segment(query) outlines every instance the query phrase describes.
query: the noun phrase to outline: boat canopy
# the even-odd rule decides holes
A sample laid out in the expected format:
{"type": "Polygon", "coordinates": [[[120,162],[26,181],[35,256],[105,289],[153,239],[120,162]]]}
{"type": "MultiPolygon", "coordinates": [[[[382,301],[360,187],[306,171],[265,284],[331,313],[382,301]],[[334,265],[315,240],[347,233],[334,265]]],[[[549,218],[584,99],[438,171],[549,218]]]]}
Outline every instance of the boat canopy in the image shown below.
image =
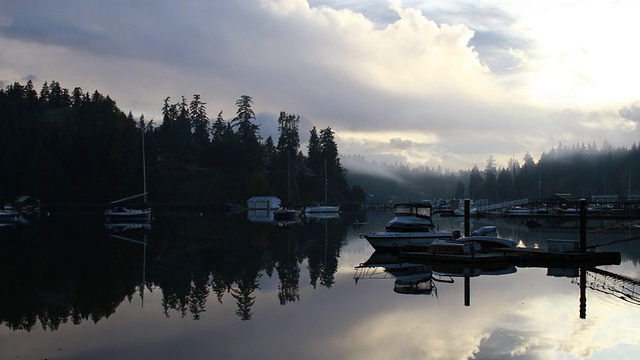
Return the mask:
{"type": "Polygon", "coordinates": [[[416,203],[399,203],[394,205],[394,213],[398,216],[415,216],[427,218],[431,218],[431,212],[432,208],[430,204],[416,203]]]}

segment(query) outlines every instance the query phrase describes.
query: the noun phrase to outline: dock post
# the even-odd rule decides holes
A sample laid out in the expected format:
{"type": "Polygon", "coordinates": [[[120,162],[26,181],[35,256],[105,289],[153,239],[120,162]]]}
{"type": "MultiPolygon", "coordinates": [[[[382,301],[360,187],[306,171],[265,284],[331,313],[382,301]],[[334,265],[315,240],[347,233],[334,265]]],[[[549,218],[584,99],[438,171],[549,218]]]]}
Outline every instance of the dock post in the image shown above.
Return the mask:
{"type": "Polygon", "coordinates": [[[580,199],[580,215],[579,213],[580,219],[580,252],[586,252],[586,201],[584,198],[580,199]]]}
{"type": "Polygon", "coordinates": [[[580,319],[586,319],[586,305],[587,307],[586,291],[587,271],[584,267],[579,269],[580,273],[580,302],[579,313],[580,319]]]}
{"type": "Polygon", "coordinates": [[[470,302],[470,276],[468,273],[464,278],[464,304],[467,308],[468,307],[471,305],[470,302]]]}
{"type": "Polygon", "coordinates": [[[467,198],[464,201],[464,236],[467,237],[470,235],[470,200],[471,199],[467,198]]]}

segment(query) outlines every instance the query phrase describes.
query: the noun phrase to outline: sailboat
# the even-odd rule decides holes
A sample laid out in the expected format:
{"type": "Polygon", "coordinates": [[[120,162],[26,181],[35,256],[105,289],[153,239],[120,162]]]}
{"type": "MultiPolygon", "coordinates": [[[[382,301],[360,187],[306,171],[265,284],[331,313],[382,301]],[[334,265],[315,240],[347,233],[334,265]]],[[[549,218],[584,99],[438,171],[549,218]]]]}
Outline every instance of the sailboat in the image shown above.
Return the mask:
{"type": "Polygon", "coordinates": [[[134,195],[110,202],[110,208],[105,211],[105,216],[108,223],[131,223],[150,222],[151,216],[151,208],[147,206],[146,172],[144,137],[144,132],[142,132],[142,158],[143,180],[143,193],[134,195]],[[141,208],[132,208],[122,205],[127,201],[139,198],[143,197],[144,206],[141,208]]]}
{"type": "Polygon", "coordinates": [[[325,182],[324,180],[325,190],[325,194],[324,205],[317,205],[305,208],[305,214],[309,215],[328,214],[338,215],[340,210],[339,206],[332,206],[328,205],[328,186],[327,173],[327,169],[326,158],[324,164],[325,182]]]}
{"type": "MultiPolygon", "coordinates": [[[[300,211],[295,209],[285,208],[281,207],[274,210],[273,213],[273,217],[274,221],[281,223],[292,223],[299,222],[299,217],[300,211]]],[[[291,158],[288,153],[288,171],[287,169],[288,176],[288,200],[291,204],[291,171],[292,165],[291,158]]]]}

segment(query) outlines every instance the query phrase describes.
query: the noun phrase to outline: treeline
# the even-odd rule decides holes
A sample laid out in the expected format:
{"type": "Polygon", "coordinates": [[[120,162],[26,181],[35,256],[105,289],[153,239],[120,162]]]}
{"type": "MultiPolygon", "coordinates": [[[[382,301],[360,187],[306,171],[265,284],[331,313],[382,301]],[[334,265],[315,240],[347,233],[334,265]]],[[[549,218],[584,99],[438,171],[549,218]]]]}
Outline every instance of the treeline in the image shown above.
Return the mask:
{"type": "Polygon", "coordinates": [[[567,194],[573,197],[583,197],[590,200],[593,195],[617,196],[621,198],[640,195],[640,150],[635,143],[630,148],[622,147],[617,148],[605,142],[600,149],[595,143],[566,146],[561,143],[541,155],[537,163],[529,153],[525,154],[522,163],[516,159],[511,159],[506,166],[497,166],[494,156],[488,157],[483,169],[476,165],[470,170],[463,170],[456,172],[443,172],[440,168],[436,169],[425,166],[414,168],[403,165],[395,165],[368,163],[361,156],[349,160],[363,163],[358,168],[366,167],[371,171],[395,175],[391,177],[373,176],[351,170],[348,177],[351,182],[365,184],[367,191],[379,200],[454,198],[486,199],[492,202],[498,202],[522,198],[547,198],[556,194],[567,194]]]}
{"type": "Polygon", "coordinates": [[[360,187],[349,188],[346,179],[346,171],[342,166],[332,128],[312,129],[306,155],[301,150],[298,130],[299,116],[282,112],[278,121],[280,138],[263,140],[256,123],[252,97],[243,94],[236,102],[236,116],[227,122],[220,112],[215,120],[209,120],[205,103],[195,94],[190,102],[184,96],[175,104],[167,97],[162,108],[162,122],[159,126],[141,116],[137,119],[119,109],[114,100],[96,91],[90,94],[77,87],[71,92],[55,81],[45,82],[38,93],[31,80],[25,84],[15,83],[0,91],[0,191],[3,202],[18,194],[30,194],[47,203],[87,203],[102,204],[115,199],[143,192],[142,151],[144,142],[147,182],[150,202],[178,204],[221,204],[231,201],[243,201],[252,196],[275,195],[294,206],[302,206],[324,200],[326,175],[330,202],[341,203],[365,198],[360,187]]]}
{"type": "Polygon", "coordinates": [[[176,104],[167,96],[162,107],[162,121],[158,126],[154,121],[122,112],[111,98],[98,92],[88,93],[77,87],[71,92],[55,81],[44,83],[38,92],[30,80],[24,85],[16,82],[0,92],[0,202],[22,194],[32,195],[47,203],[105,204],[112,200],[142,192],[142,140],[145,145],[147,182],[150,202],[158,204],[216,205],[234,201],[243,202],[251,196],[272,195],[280,197],[286,204],[297,207],[323,201],[326,173],[329,203],[363,202],[365,198],[387,201],[467,197],[499,201],[528,197],[546,197],[559,193],[589,198],[593,195],[615,195],[621,197],[640,193],[640,151],[637,146],[616,148],[605,142],[600,149],[594,144],[559,145],[542,154],[537,163],[528,152],[521,161],[513,159],[505,166],[498,167],[494,158],[489,156],[483,169],[477,166],[469,170],[449,172],[422,166],[418,167],[369,163],[357,156],[349,161],[363,163],[348,172],[343,166],[331,127],[310,130],[306,153],[301,150],[298,115],[281,112],[278,121],[279,139],[261,139],[250,95],[243,95],[237,100],[235,117],[226,121],[220,111],[215,119],[209,119],[205,103],[198,94],[189,101],[183,96],[176,104]],[[371,170],[377,170],[386,176],[373,175],[371,170]]]}

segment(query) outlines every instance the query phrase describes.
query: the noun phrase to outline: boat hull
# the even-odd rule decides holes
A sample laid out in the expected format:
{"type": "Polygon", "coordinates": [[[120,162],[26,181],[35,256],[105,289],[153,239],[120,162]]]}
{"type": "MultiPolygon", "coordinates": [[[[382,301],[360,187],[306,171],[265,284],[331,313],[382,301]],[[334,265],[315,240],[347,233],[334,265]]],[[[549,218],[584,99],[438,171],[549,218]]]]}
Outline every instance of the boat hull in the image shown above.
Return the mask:
{"type": "Polygon", "coordinates": [[[315,214],[334,213],[339,213],[339,210],[340,211],[338,206],[314,206],[316,207],[312,207],[305,209],[305,213],[310,214],[315,214]]]}
{"type": "Polygon", "coordinates": [[[147,222],[151,220],[151,210],[147,209],[139,210],[133,209],[120,210],[122,211],[109,210],[105,212],[105,216],[107,221],[112,222],[147,222]]]}
{"type": "Polygon", "coordinates": [[[423,246],[430,245],[434,240],[443,239],[452,239],[451,234],[443,233],[435,233],[431,232],[427,233],[423,233],[384,232],[380,233],[368,234],[364,236],[374,249],[379,250],[392,250],[412,246],[423,246]]]}
{"type": "Polygon", "coordinates": [[[0,222],[16,222],[18,219],[18,215],[20,215],[16,212],[6,212],[0,211],[0,222]]]}
{"type": "Polygon", "coordinates": [[[296,221],[300,219],[298,219],[299,213],[299,211],[291,209],[282,209],[280,210],[275,210],[273,213],[273,219],[276,221],[296,221]]]}

